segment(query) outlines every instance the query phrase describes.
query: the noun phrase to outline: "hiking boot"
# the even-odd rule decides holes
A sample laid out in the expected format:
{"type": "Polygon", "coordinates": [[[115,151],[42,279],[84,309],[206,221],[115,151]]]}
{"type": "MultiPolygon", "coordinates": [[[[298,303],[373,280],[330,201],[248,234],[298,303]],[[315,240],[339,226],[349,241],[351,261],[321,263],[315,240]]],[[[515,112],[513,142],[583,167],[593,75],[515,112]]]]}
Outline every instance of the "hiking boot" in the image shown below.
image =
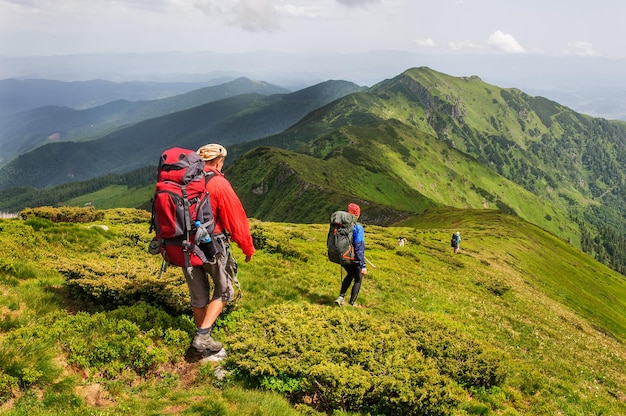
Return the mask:
{"type": "Polygon", "coordinates": [[[202,352],[206,350],[213,352],[219,352],[222,348],[222,343],[213,339],[210,334],[196,334],[192,342],[192,347],[194,347],[198,352],[202,352]]]}
{"type": "Polygon", "coordinates": [[[335,301],[335,303],[339,306],[343,306],[344,302],[344,298],[343,296],[339,296],[335,301]]]}

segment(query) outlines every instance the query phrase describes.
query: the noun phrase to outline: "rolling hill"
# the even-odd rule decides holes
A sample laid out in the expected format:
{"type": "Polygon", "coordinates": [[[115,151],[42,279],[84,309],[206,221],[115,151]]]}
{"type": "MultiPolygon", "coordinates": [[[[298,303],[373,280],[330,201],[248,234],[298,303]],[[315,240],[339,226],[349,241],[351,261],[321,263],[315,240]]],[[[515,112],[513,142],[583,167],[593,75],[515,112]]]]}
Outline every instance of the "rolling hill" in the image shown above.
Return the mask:
{"type": "MultiPolygon", "coordinates": [[[[329,81],[289,94],[262,95],[257,93],[241,94],[134,124],[91,141],[49,143],[30,152],[21,155],[0,169],[0,189],[24,186],[45,187],[92,178],[110,173],[121,173],[156,163],[162,150],[176,145],[195,149],[211,141],[219,141],[227,145],[270,135],[282,131],[313,110],[343,96],[364,89],[354,84],[343,81],[329,81]]],[[[189,97],[185,96],[181,98],[186,102],[189,97]]]]}
{"type": "Polygon", "coordinates": [[[153,100],[147,100],[132,102],[125,100],[116,100],[86,109],[75,109],[64,106],[45,106],[0,118],[0,167],[16,156],[27,152],[47,143],[62,141],[79,141],[92,140],[125,126],[130,125],[149,119],[181,111],[215,101],[239,95],[255,93],[264,95],[287,94],[289,90],[263,82],[253,81],[246,78],[239,78],[230,82],[214,86],[205,87],[170,97],[153,100]]]}

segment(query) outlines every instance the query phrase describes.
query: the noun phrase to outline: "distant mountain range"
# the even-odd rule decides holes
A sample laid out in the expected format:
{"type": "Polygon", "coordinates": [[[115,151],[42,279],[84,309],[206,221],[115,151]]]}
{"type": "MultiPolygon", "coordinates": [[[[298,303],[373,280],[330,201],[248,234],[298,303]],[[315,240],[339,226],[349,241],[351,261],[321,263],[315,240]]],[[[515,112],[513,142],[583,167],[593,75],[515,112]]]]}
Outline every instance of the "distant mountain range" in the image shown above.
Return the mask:
{"type": "Polygon", "coordinates": [[[454,77],[424,67],[411,69],[366,89],[345,81],[331,81],[285,95],[244,94],[142,122],[88,142],[48,144],[19,157],[0,170],[0,189],[22,186],[50,186],[153,165],[162,149],[174,145],[193,148],[214,140],[229,147],[227,172],[251,216],[264,220],[304,222],[326,222],[328,211],[352,199],[362,204],[364,222],[382,225],[396,224],[433,207],[443,206],[466,209],[497,209],[534,223],[592,254],[622,273],[626,272],[626,206],[626,123],[582,115],[556,102],[540,97],[533,97],[515,88],[501,88],[484,82],[478,77],[454,77]]]}
{"type": "Polygon", "coordinates": [[[9,135],[9,139],[0,144],[14,150],[29,146],[35,150],[23,153],[0,169],[0,189],[26,185],[44,187],[93,178],[110,173],[121,173],[150,164],[155,164],[162,150],[173,145],[196,149],[207,142],[216,141],[229,145],[275,134],[284,130],[312,111],[336,99],[365,88],[346,81],[329,81],[289,94],[270,93],[285,90],[265,83],[240,80],[217,87],[210,87],[171,98],[138,104],[114,103],[78,114],[48,107],[27,113],[32,117],[19,134],[9,135]],[[64,132],[63,126],[69,126],[67,134],[85,131],[89,126],[100,134],[107,129],[113,131],[92,140],[75,142],[56,141],[49,137],[55,132],[64,132]],[[73,117],[53,117],[60,112],[73,117]],[[33,133],[36,128],[47,129],[38,134],[33,133]],[[146,118],[164,112],[168,114],[159,117],[146,118]],[[187,108],[182,111],[172,112],[174,108],[187,108]],[[199,101],[208,102],[202,105],[192,106],[199,101]],[[81,114],[99,116],[81,118],[81,114]],[[227,97],[216,101],[217,97],[227,97]]]}
{"type": "MultiPolygon", "coordinates": [[[[253,93],[267,95],[289,93],[286,89],[263,82],[253,81],[246,78],[240,78],[220,85],[201,88],[165,98],[132,102],[117,98],[111,102],[81,110],[58,105],[48,105],[17,113],[0,117],[0,167],[19,154],[25,153],[46,143],[62,141],[83,141],[96,139],[122,127],[131,125],[141,121],[184,110],[215,101],[243,94],[253,93]]],[[[40,80],[23,80],[20,88],[15,87],[14,95],[23,97],[21,101],[27,100],[31,88],[36,86],[41,93],[40,100],[30,100],[27,106],[32,107],[41,104],[47,96],[57,95],[65,98],[55,99],[51,97],[47,101],[58,103],[72,101],[79,108],[85,107],[106,98],[138,95],[130,85],[124,94],[118,89],[128,85],[109,83],[84,83],[79,87],[74,84],[40,80]],[[107,92],[96,99],[97,94],[103,90],[107,92]]],[[[151,83],[145,84],[134,83],[135,86],[143,85],[142,94],[162,95],[168,84],[151,83]]],[[[0,90],[3,84],[12,81],[0,81],[0,90]]],[[[15,108],[7,104],[7,108],[15,108]]]]}
{"type": "Polygon", "coordinates": [[[0,80],[0,116],[11,115],[45,106],[52,106],[67,107],[78,110],[96,107],[114,101],[123,100],[128,101],[153,100],[177,95],[210,85],[206,82],[114,82],[102,80],[72,81],[60,81],[48,79],[17,79],[11,78],[0,80]]]}
{"type": "Polygon", "coordinates": [[[216,85],[244,76],[253,79],[261,79],[294,91],[332,79],[348,80],[359,85],[371,86],[384,79],[391,78],[408,68],[424,66],[455,76],[479,76],[488,83],[505,87],[516,87],[531,95],[539,95],[561,103],[577,111],[598,117],[626,120],[626,59],[615,60],[599,57],[573,55],[556,57],[527,54],[519,55],[462,54],[458,55],[412,53],[393,50],[379,50],[365,53],[341,54],[324,52],[314,53],[279,53],[267,51],[225,54],[208,51],[191,53],[173,52],[119,53],[100,53],[58,56],[0,56],[0,79],[51,79],[65,81],[84,81],[103,79],[119,82],[138,81],[163,82],[189,82],[216,85]]]}

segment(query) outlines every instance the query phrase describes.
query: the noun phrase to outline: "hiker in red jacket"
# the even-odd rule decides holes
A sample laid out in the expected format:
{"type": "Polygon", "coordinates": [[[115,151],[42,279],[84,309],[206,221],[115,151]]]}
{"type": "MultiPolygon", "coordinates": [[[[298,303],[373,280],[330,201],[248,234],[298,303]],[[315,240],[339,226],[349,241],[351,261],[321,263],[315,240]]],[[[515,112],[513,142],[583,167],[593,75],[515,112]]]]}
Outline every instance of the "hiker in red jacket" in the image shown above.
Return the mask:
{"type": "Polygon", "coordinates": [[[234,241],[244,253],[246,262],[250,262],[255,250],[252,240],[248,218],[240,200],[229,182],[221,172],[227,152],[225,148],[218,144],[207,144],[196,151],[205,162],[205,171],[207,175],[207,183],[206,188],[209,193],[215,224],[215,241],[218,251],[215,262],[205,264],[201,267],[194,267],[190,276],[185,270],[185,274],[191,297],[191,303],[194,317],[197,328],[197,332],[192,342],[192,346],[200,352],[207,350],[214,352],[222,350],[222,343],[213,339],[211,333],[213,325],[225,306],[234,296],[233,278],[236,265],[233,258],[230,254],[230,240],[234,241]],[[210,286],[207,273],[211,276],[215,287],[213,295],[210,299],[210,286]]]}

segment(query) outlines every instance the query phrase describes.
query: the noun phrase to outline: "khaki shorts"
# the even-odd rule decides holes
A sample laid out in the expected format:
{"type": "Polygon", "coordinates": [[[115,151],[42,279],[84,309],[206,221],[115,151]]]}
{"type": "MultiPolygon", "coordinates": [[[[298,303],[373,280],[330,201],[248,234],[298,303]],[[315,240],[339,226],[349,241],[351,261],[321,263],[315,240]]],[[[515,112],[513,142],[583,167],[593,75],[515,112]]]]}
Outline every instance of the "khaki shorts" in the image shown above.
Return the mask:
{"type": "Polygon", "coordinates": [[[214,288],[212,299],[216,299],[226,303],[233,299],[234,295],[233,279],[234,269],[234,263],[230,253],[230,245],[225,237],[216,237],[216,244],[218,251],[215,263],[211,263],[205,264],[201,267],[193,267],[191,277],[183,266],[183,272],[185,276],[190,294],[191,302],[191,306],[195,308],[203,308],[209,303],[210,295],[210,284],[208,278],[210,275],[213,282],[214,288]]]}

